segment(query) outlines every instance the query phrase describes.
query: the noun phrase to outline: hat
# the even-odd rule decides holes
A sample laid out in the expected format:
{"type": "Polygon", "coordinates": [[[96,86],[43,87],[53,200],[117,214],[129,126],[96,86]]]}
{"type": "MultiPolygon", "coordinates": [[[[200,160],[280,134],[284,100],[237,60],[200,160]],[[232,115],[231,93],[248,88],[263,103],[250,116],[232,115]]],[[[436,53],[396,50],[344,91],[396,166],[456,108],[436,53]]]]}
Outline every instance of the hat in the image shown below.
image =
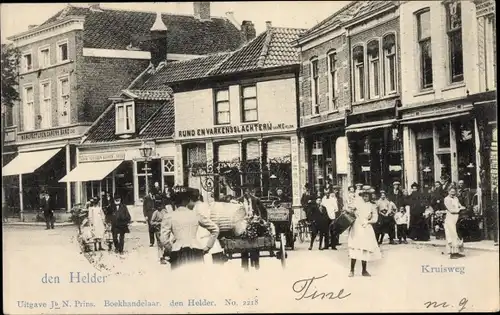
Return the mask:
{"type": "Polygon", "coordinates": [[[338,185],[334,185],[333,184],[332,189],[336,189],[339,190],[340,188],[340,186],[338,185]]]}
{"type": "Polygon", "coordinates": [[[360,183],[356,183],[358,184],[355,184],[355,186],[362,186],[364,185],[360,183]]]}
{"type": "Polygon", "coordinates": [[[370,190],[371,188],[371,186],[369,185],[366,185],[362,186],[362,189],[365,190],[370,190]]]}
{"type": "Polygon", "coordinates": [[[367,190],[361,190],[359,193],[360,196],[367,195],[368,195],[371,193],[367,190]]]}
{"type": "Polygon", "coordinates": [[[402,184],[398,181],[394,181],[393,184],[394,185],[400,185],[402,184]]]}
{"type": "Polygon", "coordinates": [[[120,199],[121,201],[121,196],[117,193],[114,194],[114,199],[120,199]]]}
{"type": "Polygon", "coordinates": [[[371,188],[367,190],[369,191],[368,192],[371,194],[376,193],[375,189],[371,188]]]}
{"type": "Polygon", "coordinates": [[[381,193],[385,194],[387,192],[384,190],[380,190],[380,192],[378,193],[383,194],[381,193]]]}
{"type": "Polygon", "coordinates": [[[414,182],[413,184],[412,182],[411,188],[417,188],[418,189],[420,187],[418,183],[414,182]]]}

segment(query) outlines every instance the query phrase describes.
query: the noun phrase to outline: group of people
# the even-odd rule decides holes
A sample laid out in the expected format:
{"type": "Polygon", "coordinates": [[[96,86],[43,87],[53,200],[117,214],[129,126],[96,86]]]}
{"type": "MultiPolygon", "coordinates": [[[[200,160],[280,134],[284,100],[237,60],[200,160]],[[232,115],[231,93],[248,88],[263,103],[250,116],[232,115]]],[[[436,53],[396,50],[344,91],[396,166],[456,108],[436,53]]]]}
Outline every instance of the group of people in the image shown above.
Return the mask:
{"type": "Polygon", "coordinates": [[[396,236],[399,240],[398,244],[407,244],[407,236],[413,240],[426,241],[430,240],[430,218],[436,212],[445,214],[444,229],[447,242],[447,250],[452,259],[463,257],[463,241],[457,231],[457,225],[459,214],[464,212],[470,205],[470,192],[465,186],[461,179],[457,185],[449,182],[449,178],[445,175],[442,182],[436,182],[435,189],[429,193],[422,193],[417,183],[413,183],[409,194],[402,190],[399,181],[393,182],[392,189],[388,192],[380,190],[377,196],[376,190],[367,185],[357,184],[348,188],[348,193],[344,201],[340,194],[340,186],[330,185],[313,195],[309,191],[307,183],[301,202],[307,218],[311,225],[311,242],[309,248],[311,250],[317,235],[319,234],[319,250],[331,248],[335,250],[339,243],[339,236],[335,224],[336,219],[344,212],[351,212],[357,218],[349,229],[348,244],[349,254],[352,260],[350,277],[353,275],[356,260],[362,260],[363,270],[362,275],[370,276],[366,269],[366,261],[381,258],[379,247],[387,233],[389,240],[389,244],[397,244],[395,240],[396,236]]]}
{"type": "Polygon", "coordinates": [[[114,245],[115,251],[120,254],[124,253],[125,235],[126,233],[130,233],[129,226],[131,219],[130,214],[126,205],[122,203],[121,197],[116,193],[112,198],[110,193],[102,192],[101,199],[97,197],[92,198],[88,204],[88,219],[91,235],[95,250],[104,250],[102,243],[106,241],[108,244],[108,250],[112,250],[112,245],[114,245]]]}

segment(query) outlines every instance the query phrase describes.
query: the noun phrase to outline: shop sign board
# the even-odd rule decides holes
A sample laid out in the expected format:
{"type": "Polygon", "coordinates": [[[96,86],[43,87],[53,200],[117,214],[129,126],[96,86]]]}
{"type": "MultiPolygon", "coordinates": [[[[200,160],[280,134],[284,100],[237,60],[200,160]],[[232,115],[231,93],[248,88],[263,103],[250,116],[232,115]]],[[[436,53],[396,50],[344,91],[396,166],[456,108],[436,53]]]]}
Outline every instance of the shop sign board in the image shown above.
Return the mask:
{"type": "Polygon", "coordinates": [[[119,160],[124,160],[125,158],[125,152],[106,152],[104,153],[84,154],[80,154],[79,157],[79,163],[90,162],[106,161],[119,160]]]}
{"type": "Polygon", "coordinates": [[[208,137],[230,135],[236,135],[258,133],[263,133],[281,131],[287,131],[295,129],[295,126],[291,124],[279,123],[273,123],[269,122],[267,123],[254,123],[238,125],[232,125],[216,126],[208,128],[204,128],[185,130],[178,130],[175,136],[179,139],[188,138],[204,137],[208,137]]]}
{"type": "Polygon", "coordinates": [[[52,129],[46,130],[34,131],[18,133],[17,138],[18,142],[28,142],[44,140],[57,140],[69,138],[72,138],[79,135],[84,133],[88,126],[83,126],[72,126],[52,129]]]}

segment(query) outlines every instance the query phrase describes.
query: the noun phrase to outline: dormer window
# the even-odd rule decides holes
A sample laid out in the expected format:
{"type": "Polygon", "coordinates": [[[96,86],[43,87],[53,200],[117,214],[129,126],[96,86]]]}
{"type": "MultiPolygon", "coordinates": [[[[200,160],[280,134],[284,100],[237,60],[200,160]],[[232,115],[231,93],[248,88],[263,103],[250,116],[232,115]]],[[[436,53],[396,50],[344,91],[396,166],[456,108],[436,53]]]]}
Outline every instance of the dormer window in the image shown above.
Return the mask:
{"type": "Polygon", "coordinates": [[[135,133],[135,110],[134,101],[129,102],[119,103],[115,105],[116,107],[116,135],[124,134],[135,133]]]}

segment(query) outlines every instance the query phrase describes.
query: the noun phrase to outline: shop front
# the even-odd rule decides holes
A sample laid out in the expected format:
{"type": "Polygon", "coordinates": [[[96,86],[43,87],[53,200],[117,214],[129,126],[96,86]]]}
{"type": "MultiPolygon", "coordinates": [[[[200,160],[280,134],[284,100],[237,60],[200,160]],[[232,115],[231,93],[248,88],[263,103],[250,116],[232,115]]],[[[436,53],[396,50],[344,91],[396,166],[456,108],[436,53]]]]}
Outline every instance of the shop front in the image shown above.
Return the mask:
{"type": "Polygon", "coordinates": [[[25,212],[36,212],[40,206],[40,195],[44,192],[49,194],[52,209],[69,211],[78,196],[77,187],[68,183],[60,183],[59,180],[66,175],[75,167],[76,159],[76,146],[82,133],[89,127],[85,125],[74,125],[74,126],[54,128],[48,130],[24,132],[18,133],[16,141],[17,153],[2,169],[2,175],[9,184],[8,205],[18,207],[20,216],[23,220],[25,212]]]}
{"type": "Polygon", "coordinates": [[[341,186],[343,190],[347,191],[349,176],[347,163],[348,159],[347,144],[347,139],[345,136],[344,123],[344,119],[342,118],[336,122],[332,122],[318,126],[302,128],[305,145],[305,161],[308,172],[307,176],[309,184],[314,191],[319,191],[328,184],[341,186]]]}
{"type": "Polygon", "coordinates": [[[414,111],[406,112],[399,123],[403,126],[405,154],[406,178],[407,186],[416,181],[421,184],[421,189],[428,193],[436,181],[442,181],[449,176],[451,183],[456,183],[460,180],[464,181],[467,188],[470,188],[473,194],[477,193],[479,180],[479,155],[477,143],[478,130],[476,122],[472,114],[470,105],[442,105],[437,108],[420,109],[416,116],[414,111]]]}
{"type": "Polygon", "coordinates": [[[81,186],[81,201],[83,202],[93,197],[101,197],[102,193],[119,194],[126,205],[141,205],[146,192],[151,190],[153,186],[158,185],[162,191],[165,186],[173,187],[175,180],[175,145],[171,142],[160,142],[135,140],[126,144],[122,143],[111,145],[96,144],[79,146],[78,164],[72,172],[59,181],[64,182],[71,182],[81,186]],[[145,146],[151,149],[149,156],[144,156],[143,151],[145,146]]]}
{"type": "Polygon", "coordinates": [[[293,178],[294,168],[298,178],[298,139],[295,132],[290,132],[262,134],[238,135],[214,138],[182,140],[182,136],[177,138],[180,155],[176,158],[183,160],[183,182],[178,183],[200,189],[208,200],[214,200],[219,201],[230,196],[234,198],[241,197],[245,187],[251,187],[255,189],[257,195],[262,198],[267,199],[275,195],[278,189],[282,189],[284,197],[291,202],[293,198],[298,199],[294,194],[294,182],[293,178]]]}
{"type": "Polygon", "coordinates": [[[395,119],[388,116],[369,117],[369,116],[350,119],[350,123],[346,128],[346,134],[348,139],[349,151],[350,170],[352,174],[353,184],[360,183],[372,186],[377,190],[388,190],[394,181],[401,181],[403,174],[403,153],[401,131],[395,119]]]}

